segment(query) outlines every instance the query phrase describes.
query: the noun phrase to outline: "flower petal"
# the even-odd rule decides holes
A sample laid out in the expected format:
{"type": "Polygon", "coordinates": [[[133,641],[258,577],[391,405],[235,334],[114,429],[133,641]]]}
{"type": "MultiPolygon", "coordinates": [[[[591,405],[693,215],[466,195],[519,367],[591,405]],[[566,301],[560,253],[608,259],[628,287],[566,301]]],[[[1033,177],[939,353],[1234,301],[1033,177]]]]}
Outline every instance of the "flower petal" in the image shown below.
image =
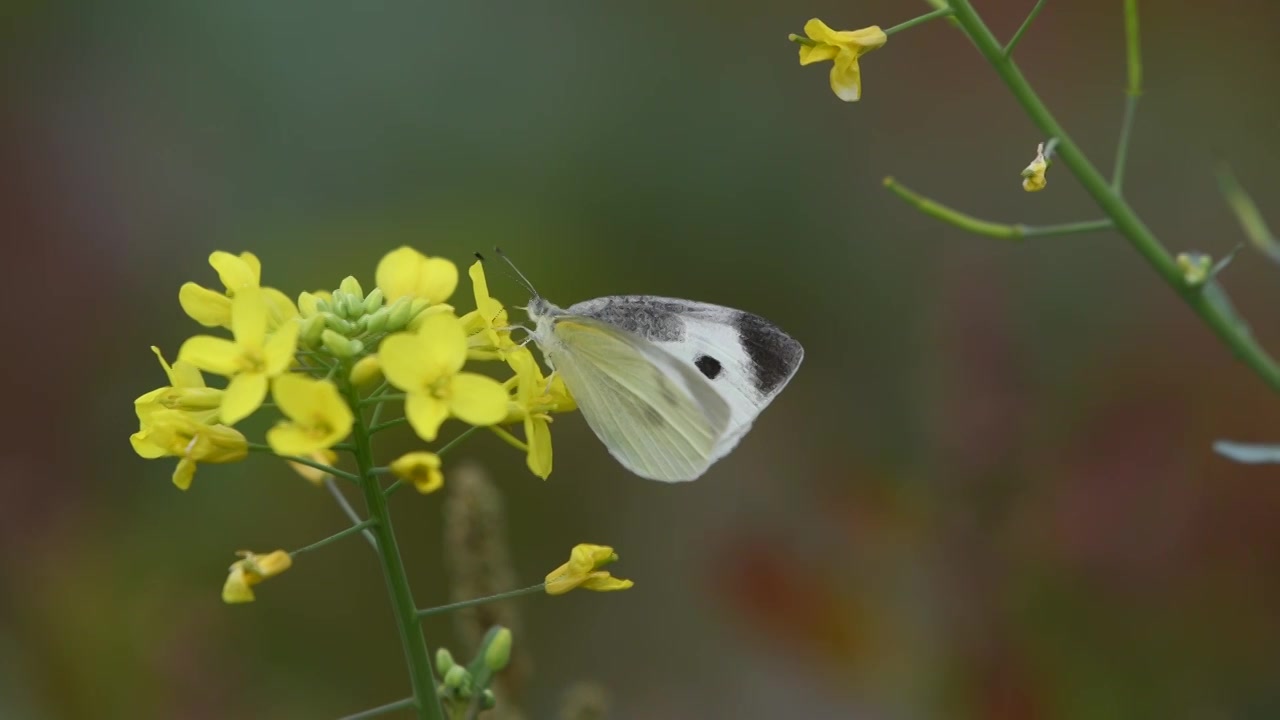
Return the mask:
{"type": "Polygon", "coordinates": [[[312,434],[308,429],[296,423],[287,421],[281,421],[267,431],[266,435],[267,441],[271,448],[277,455],[288,456],[307,456],[326,448],[325,442],[312,434]]]}
{"type": "Polygon", "coordinates": [[[176,467],[172,476],[172,481],[175,486],[184,491],[188,489],[192,483],[197,467],[197,463],[193,460],[185,457],[180,459],[176,467]]]}
{"type": "Polygon", "coordinates": [[[803,66],[833,59],[839,54],[839,48],[833,45],[824,44],[813,46],[801,45],[799,49],[799,63],[803,66]]]}
{"type": "Polygon", "coordinates": [[[420,358],[427,352],[427,341],[415,333],[397,333],[386,338],[380,343],[378,356],[384,377],[394,386],[404,391],[418,391],[423,389],[428,381],[420,358]]]}
{"type": "Polygon", "coordinates": [[[178,361],[189,363],[195,367],[218,375],[229,376],[238,372],[240,367],[241,349],[232,341],[222,338],[201,335],[190,338],[183,343],[178,354],[178,361]]]}
{"type": "Polygon", "coordinates": [[[583,589],[600,592],[624,590],[633,587],[634,581],[612,577],[608,572],[599,572],[593,573],[579,586],[583,589]]]}
{"type": "Polygon", "coordinates": [[[471,425],[482,426],[493,425],[504,419],[507,413],[507,395],[501,384],[492,378],[473,373],[460,373],[451,379],[449,394],[449,410],[455,416],[471,425]]]}
{"type": "Polygon", "coordinates": [[[276,376],[286,371],[293,362],[300,328],[300,324],[293,319],[278,328],[276,332],[267,339],[263,351],[265,370],[268,376],[276,376]]]}
{"type": "Polygon", "coordinates": [[[432,303],[444,302],[453,294],[458,282],[458,273],[456,265],[447,259],[439,258],[426,258],[421,267],[418,291],[420,297],[425,297],[432,303]]]}
{"type": "Polygon", "coordinates": [[[262,347],[266,336],[268,316],[266,302],[260,288],[245,288],[232,299],[232,332],[237,344],[245,348],[257,349],[262,347]]]}
{"type": "Polygon", "coordinates": [[[855,102],[859,100],[861,92],[860,71],[857,56],[847,51],[839,54],[836,58],[830,73],[830,84],[833,91],[841,100],[848,102],[855,102]]]}
{"type": "Polygon", "coordinates": [[[238,564],[231,569],[222,591],[222,599],[225,603],[232,604],[252,602],[256,598],[246,579],[243,568],[238,564]]]}
{"type": "Polygon", "coordinates": [[[548,424],[544,419],[531,417],[527,417],[524,422],[524,426],[528,451],[526,459],[527,466],[534,475],[542,479],[547,479],[552,469],[552,451],[551,436],[548,424]]]}
{"type": "Polygon", "coordinates": [[[166,449],[150,441],[150,430],[145,428],[135,433],[130,436],[130,442],[136,454],[145,459],[155,459],[165,456],[169,454],[166,449]]]}
{"type": "Polygon", "coordinates": [[[423,393],[409,393],[405,401],[405,415],[418,436],[427,441],[434,441],[438,434],[439,427],[448,416],[449,408],[445,402],[434,397],[423,393]]]}
{"type": "Polygon", "coordinates": [[[266,375],[259,373],[241,373],[232,378],[224,394],[220,415],[222,421],[231,426],[249,416],[260,407],[267,393],[268,381],[266,375]]]}
{"type": "Polygon", "coordinates": [[[258,287],[260,280],[260,266],[254,256],[254,264],[247,263],[244,258],[224,251],[216,251],[209,256],[209,264],[216,270],[222,283],[229,293],[233,295],[242,289],[258,287]]]}
{"type": "Polygon", "coordinates": [[[268,329],[273,330],[301,316],[298,309],[289,297],[277,289],[267,287],[262,289],[263,296],[267,306],[268,314],[268,329]]]}
{"type": "Polygon", "coordinates": [[[184,312],[198,323],[207,327],[229,327],[231,320],[231,300],[223,294],[208,289],[191,282],[187,282],[182,285],[179,292],[179,302],[184,312]]]}
{"type": "Polygon", "coordinates": [[[467,336],[460,320],[452,314],[435,314],[425,318],[417,328],[417,335],[424,340],[424,351],[419,358],[426,381],[431,382],[454,373],[461,369],[466,362],[467,336]]]}
{"type": "Polygon", "coordinates": [[[826,44],[835,44],[837,40],[837,33],[818,18],[812,18],[805,23],[804,27],[804,31],[807,37],[815,41],[826,44]]]}

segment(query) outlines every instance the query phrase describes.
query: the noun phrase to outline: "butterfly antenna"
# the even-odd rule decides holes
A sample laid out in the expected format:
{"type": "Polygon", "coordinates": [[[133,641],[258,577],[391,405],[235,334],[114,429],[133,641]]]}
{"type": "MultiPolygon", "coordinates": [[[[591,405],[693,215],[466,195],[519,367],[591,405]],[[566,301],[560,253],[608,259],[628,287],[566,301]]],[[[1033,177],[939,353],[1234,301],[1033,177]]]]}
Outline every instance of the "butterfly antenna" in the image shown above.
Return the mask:
{"type": "MultiPolygon", "coordinates": [[[[519,269],[501,249],[495,246],[494,251],[497,256],[502,259],[514,274],[513,278],[529,292],[533,298],[541,297],[532,284],[523,274],[519,269]]],[[[478,253],[475,255],[483,261],[485,259],[478,253]]]]}

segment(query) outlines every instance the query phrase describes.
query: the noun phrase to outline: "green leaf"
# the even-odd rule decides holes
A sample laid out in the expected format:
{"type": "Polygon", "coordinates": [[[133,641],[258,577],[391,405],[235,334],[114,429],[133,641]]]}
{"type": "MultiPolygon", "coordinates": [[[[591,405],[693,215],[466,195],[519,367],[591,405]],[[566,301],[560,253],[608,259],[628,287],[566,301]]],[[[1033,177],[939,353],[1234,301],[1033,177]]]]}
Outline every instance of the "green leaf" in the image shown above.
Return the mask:
{"type": "Polygon", "coordinates": [[[1270,444],[1252,444],[1229,441],[1216,441],[1213,447],[1218,454],[1240,463],[1251,464],[1280,463],[1280,445],[1270,444]]]}

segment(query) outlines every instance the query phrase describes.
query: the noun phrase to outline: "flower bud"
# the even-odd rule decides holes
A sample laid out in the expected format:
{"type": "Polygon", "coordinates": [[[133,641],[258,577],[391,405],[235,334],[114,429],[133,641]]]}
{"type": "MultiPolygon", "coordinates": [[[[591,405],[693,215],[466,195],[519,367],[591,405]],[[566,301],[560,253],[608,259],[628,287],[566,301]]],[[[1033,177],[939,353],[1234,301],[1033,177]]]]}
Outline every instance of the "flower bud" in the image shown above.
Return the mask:
{"type": "Polygon", "coordinates": [[[350,297],[354,298],[356,303],[363,303],[365,298],[363,290],[358,280],[352,276],[347,276],[340,283],[340,289],[350,297]]]}
{"type": "Polygon", "coordinates": [[[460,665],[454,665],[444,674],[444,682],[445,686],[456,692],[461,696],[466,697],[470,695],[471,685],[471,677],[466,668],[460,665]]]}
{"type": "Polygon", "coordinates": [[[1189,287],[1200,287],[1209,279],[1212,266],[1212,258],[1207,254],[1195,252],[1183,252],[1176,257],[1176,261],[1183,274],[1183,279],[1189,287]]]}
{"type": "Polygon", "coordinates": [[[364,316],[366,331],[370,333],[377,333],[381,332],[388,327],[390,317],[390,313],[387,308],[380,308],[371,314],[364,316]]]}
{"type": "Polygon", "coordinates": [[[322,334],[325,330],[326,322],[324,315],[312,315],[301,322],[300,337],[304,344],[311,347],[315,347],[320,343],[322,334]]]}
{"type": "Polygon", "coordinates": [[[356,345],[359,341],[350,340],[345,336],[328,329],[321,333],[321,339],[324,346],[328,351],[336,357],[345,359],[353,357],[358,353],[356,345]]]}
{"type": "Polygon", "coordinates": [[[442,647],[437,650],[435,661],[437,672],[443,675],[448,673],[456,664],[450,652],[447,648],[442,647]]]}
{"type": "Polygon", "coordinates": [[[491,630],[489,640],[484,653],[485,666],[492,672],[496,673],[505,668],[510,660],[512,644],[512,633],[508,628],[499,626],[491,630]]]}
{"type": "Polygon", "coordinates": [[[483,692],[482,697],[482,709],[493,709],[496,705],[496,697],[494,693],[491,689],[486,688],[483,692]]]}
{"type": "Polygon", "coordinates": [[[350,379],[353,384],[359,386],[367,385],[378,377],[381,371],[379,361],[376,355],[370,355],[360,359],[353,367],[350,373],[350,379]]]}
{"type": "Polygon", "coordinates": [[[381,288],[376,288],[364,299],[363,306],[364,314],[369,314],[373,313],[382,307],[384,302],[384,296],[381,288]]]}
{"type": "Polygon", "coordinates": [[[402,330],[408,323],[412,316],[411,300],[407,297],[402,297],[395,302],[388,310],[388,319],[386,327],[387,331],[395,331],[402,330]]]}
{"type": "Polygon", "coordinates": [[[350,322],[336,315],[325,315],[325,322],[329,329],[337,333],[344,335],[349,335],[353,333],[354,327],[350,322]]]}

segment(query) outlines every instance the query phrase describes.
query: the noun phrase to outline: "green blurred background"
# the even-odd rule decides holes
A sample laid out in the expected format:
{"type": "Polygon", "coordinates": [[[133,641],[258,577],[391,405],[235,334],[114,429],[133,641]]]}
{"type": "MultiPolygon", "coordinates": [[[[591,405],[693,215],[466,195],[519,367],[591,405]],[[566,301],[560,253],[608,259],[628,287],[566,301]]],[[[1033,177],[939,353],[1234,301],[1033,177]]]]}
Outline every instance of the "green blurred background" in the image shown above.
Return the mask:
{"type": "MultiPolygon", "coordinates": [[[[585,680],[609,693],[613,718],[1266,718],[1280,716],[1280,487],[1274,469],[1237,467],[1210,453],[1213,439],[1280,439],[1280,402],[1227,353],[1117,235],[1101,234],[1010,244],[966,235],[915,213],[880,187],[885,175],[983,217],[1040,224],[1093,218],[1099,214],[1061,166],[1043,194],[1024,194],[1017,178],[1041,139],[963,36],[940,21],[909,31],[863,59],[864,101],[846,106],[828,91],[825,67],[800,68],[786,36],[816,14],[838,28],[896,24],[928,9],[923,3],[754,0],[643,3],[185,2],[7,3],[0,10],[0,194],[7,261],[6,437],[0,510],[0,718],[325,718],[401,698],[409,689],[379,569],[358,539],[309,555],[246,606],[223,606],[218,593],[235,549],[295,548],[345,526],[330,498],[266,457],[202,471],[188,494],[169,485],[170,462],[143,462],[129,450],[134,397],[164,381],[147,345],[173,353],[197,329],[175,302],[182,281],[216,282],[205,260],[213,249],[258,253],[267,283],[293,293],[371,277],[380,255],[401,243],[466,264],[472,251],[502,244],[551,300],[564,304],[609,293],[662,293],[738,306],[767,315],[806,344],[806,364],[736,452],[696,484],[669,487],[634,478],[615,465],[576,414],[555,423],[556,472],[543,483],[498,439],[482,434],[458,454],[482,463],[507,498],[512,559],[521,584],[536,582],[582,540],[616,545],[633,591],[521,600],[529,674],[521,701],[528,718],[554,717],[565,691],[585,680]]],[[[1143,2],[1147,89],[1137,121],[1127,194],[1168,246],[1223,255],[1242,238],[1210,175],[1225,157],[1278,224],[1280,6],[1267,0],[1143,2]]],[[[1019,49],[1021,65],[1094,162],[1108,169],[1122,108],[1123,42],[1120,0],[1051,2],[1019,49]]],[[[420,601],[446,601],[440,525],[444,495],[403,494],[393,503],[420,601]]],[[[1278,350],[1279,270],[1247,250],[1224,277],[1263,343],[1278,350]]],[[[1004,38],[1018,26],[1032,0],[987,0],[977,5],[1004,38]]],[[[428,641],[460,647],[453,624],[429,621],[428,641]]],[[[519,287],[497,275],[490,286],[508,304],[524,303],[519,287]]]]}

